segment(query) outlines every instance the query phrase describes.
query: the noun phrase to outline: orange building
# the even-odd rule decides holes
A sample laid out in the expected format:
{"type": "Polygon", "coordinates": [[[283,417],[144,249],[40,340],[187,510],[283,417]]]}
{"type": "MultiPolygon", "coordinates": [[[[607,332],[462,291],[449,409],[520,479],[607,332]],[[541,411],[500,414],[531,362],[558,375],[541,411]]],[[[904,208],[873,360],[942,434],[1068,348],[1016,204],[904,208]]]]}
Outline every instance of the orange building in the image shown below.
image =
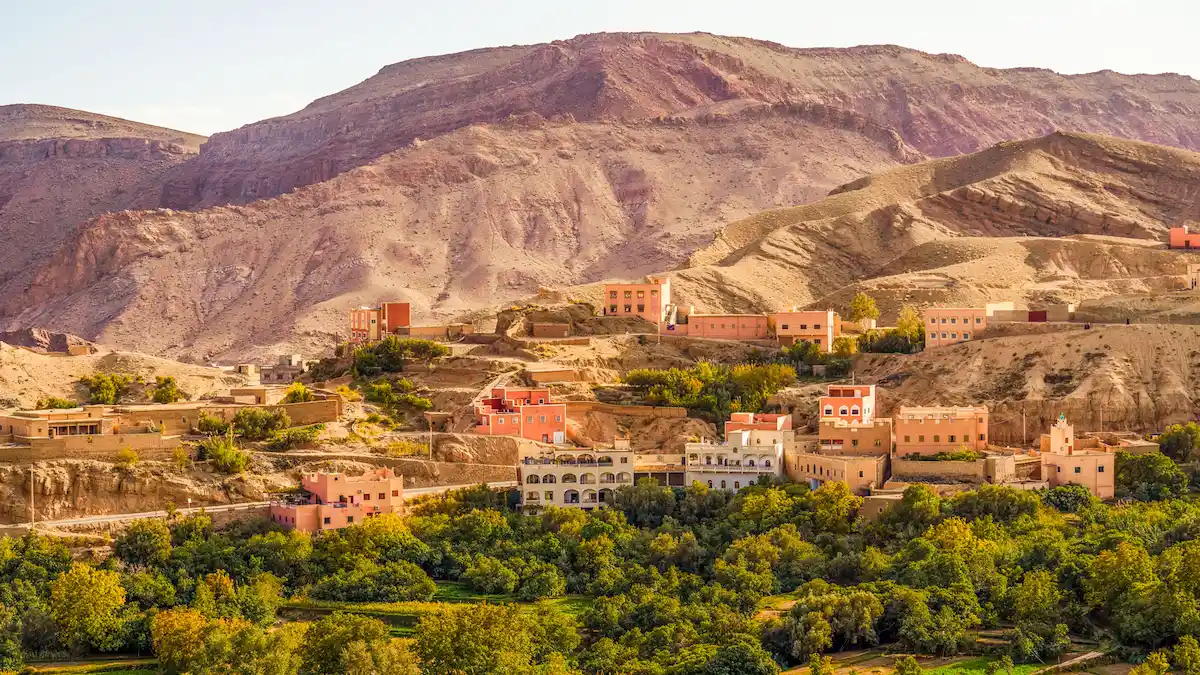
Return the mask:
{"type": "Polygon", "coordinates": [[[409,303],[399,302],[386,302],[377,307],[362,307],[350,310],[349,318],[350,342],[355,343],[377,341],[390,334],[396,334],[399,329],[411,327],[411,309],[409,303]]]}
{"type": "Polygon", "coordinates": [[[820,398],[819,407],[821,420],[835,418],[848,421],[869,422],[873,420],[876,404],[875,385],[828,385],[827,394],[820,398]]]}
{"type": "Polygon", "coordinates": [[[824,352],[830,352],[835,338],[842,336],[842,321],[840,315],[833,310],[819,311],[798,311],[794,308],[790,311],[776,312],[773,317],[777,339],[782,346],[789,346],[798,341],[806,341],[814,343],[824,352]]]}
{"type": "Polygon", "coordinates": [[[769,318],[764,314],[689,314],[687,325],[687,336],[714,339],[747,340],[763,340],[769,338],[769,318]]]}
{"type": "Polygon", "coordinates": [[[838,455],[808,452],[797,452],[786,455],[786,473],[794,482],[807,482],[810,488],[815,489],[829,481],[845,482],[853,493],[866,495],[871,489],[881,487],[886,480],[887,462],[887,455],[863,456],[838,455]]]}
{"type": "Polygon", "coordinates": [[[403,477],[395,475],[391,468],[381,468],[362,476],[351,477],[341,473],[318,472],[303,475],[301,484],[303,497],[273,502],[270,509],[270,519],[281,527],[307,532],[316,532],[346,527],[364,522],[367,518],[384,513],[400,513],[403,509],[403,477]]]}
{"type": "Polygon", "coordinates": [[[983,451],[987,448],[989,415],[987,406],[965,407],[919,407],[901,406],[894,419],[895,455],[902,458],[911,454],[926,455],[957,451],[964,448],[976,451],[983,451]]]}
{"type": "Polygon", "coordinates": [[[665,277],[649,276],[643,283],[626,283],[604,284],[603,289],[604,304],[603,311],[604,316],[627,317],[639,317],[655,325],[661,331],[667,326],[669,318],[668,312],[671,303],[670,280],[665,277]]]}
{"type": "Polygon", "coordinates": [[[1077,446],[1072,425],[1068,424],[1064,415],[1060,414],[1058,421],[1051,428],[1049,434],[1041,435],[1040,444],[1042,464],[1042,479],[1048,482],[1051,487],[1070,484],[1084,485],[1094,495],[1101,499],[1112,499],[1115,493],[1115,457],[1113,453],[1100,450],[1082,449],[1077,446]]]}
{"type": "Polygon", "coordinates": [[[566,405],[562,403],[552,403],[548,389],[544,388],[500,388],[492,389],[491,396],[476,403],[476,425],[473,429],[475,433],[487,435],[504,435],[517,436],[541,442],[559,444],[565,442],[566,420],[566,405]]]}
{"type": "MultiPolygon", "coordinates": [[[[735,431],[790,431],[794,428],[791,414],[775,414],[744,412],[731,413],[730,419],[725,424],[725,433],[727,438],[735,431]]],[[[783,436],[779,436],[774,442],[783,442],[783,436]]]]}
{"type": "Polygon", "coordinates": [[[1200,250],[1200,233],[1191,232],[1189,226],[1179,226],[1171,227],[1169,233],[1168,249],[1185,249],[1200,250]]]}
{"type": "Polygon", "coordinates": [[[821,453],[841,455],[869,455],[890,454],[893,446],[892,431],[892,421],[888,419],[878,419],[865,422],[835,418],[821,418],[818,434],[818,449],[821,453]]]}
{"type": "Polygon", "coordinates": [[[926,309],[923,314],[926,342],[926,348],[943,346],[976,339],[987,328],[989,319],[998,311],[1013,311],[1015,303],[1009,302],[989,303],[981,308],[959,308],[931,307],[926,309]]]}

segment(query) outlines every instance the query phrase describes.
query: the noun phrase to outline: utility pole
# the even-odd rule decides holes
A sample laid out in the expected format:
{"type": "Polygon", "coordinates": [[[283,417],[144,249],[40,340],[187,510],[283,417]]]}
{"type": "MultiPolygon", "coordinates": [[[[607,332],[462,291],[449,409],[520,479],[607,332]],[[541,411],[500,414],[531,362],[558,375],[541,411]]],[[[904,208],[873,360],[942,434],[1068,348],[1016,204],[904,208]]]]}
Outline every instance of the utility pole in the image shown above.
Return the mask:
{"type": "Polygon", "coordinates": [[[1022,409],[1022,445],[1023,447],[1027,445],[1026,414],[1024,407],[1022,409]]]}
{"type": "Polygon", "coordinates": [[[432,423],[431,420],[428,424],[428,458],[432,463],[432,444],[433,432],[432,423]]]}
{"type": "Polygon", "coordinates": [[[36,514],[34,502],[35,488],[34,489],[35,479],[35,465],[31,459],[30,470],[30,475],[29,479],[30,483],[30,525],[32,530],[36,519],[36,514]]]}

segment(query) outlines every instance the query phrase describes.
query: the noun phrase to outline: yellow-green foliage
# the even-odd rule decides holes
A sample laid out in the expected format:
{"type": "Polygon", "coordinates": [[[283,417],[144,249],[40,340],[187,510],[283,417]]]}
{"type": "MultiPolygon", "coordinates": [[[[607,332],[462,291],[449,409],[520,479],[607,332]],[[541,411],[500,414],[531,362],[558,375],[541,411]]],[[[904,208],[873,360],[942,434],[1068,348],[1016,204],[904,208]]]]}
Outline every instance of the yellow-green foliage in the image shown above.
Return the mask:
{"type": "Polygon", "coordinates": [[[281,403],[286,404],[308,402],[315,400],[315,396],[308,387],[299,382],[293,382],[287,389],[281,403]]]}
{"type": "Polygon", "coordinates": [[[732,411],[760,411],[768,398],[780,389],[793,383],[796,378],[795,368],[777,363],[740,365],[732,367],[702,362],[689,369],[640,369],[631,371],[622,378],[624,382],[641,390],[651,402],[709,411],[721,418],[732,411]]]}

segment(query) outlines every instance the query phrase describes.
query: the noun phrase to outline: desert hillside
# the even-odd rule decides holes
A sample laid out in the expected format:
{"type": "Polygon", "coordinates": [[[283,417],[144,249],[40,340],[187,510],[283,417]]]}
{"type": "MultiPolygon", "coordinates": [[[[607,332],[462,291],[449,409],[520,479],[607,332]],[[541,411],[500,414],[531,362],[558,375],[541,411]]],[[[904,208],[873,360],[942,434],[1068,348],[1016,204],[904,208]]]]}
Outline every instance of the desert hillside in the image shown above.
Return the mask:
{"type": "Polygon", "coordinates": [[[134,208],[149,208],[157,206],[167,169],[195,156],[204,137],[85,112],[40,105],[0,105],[0,240],[5,241],[5,255],[0,257],[0,288],[22,288],[29,285],[34,265],[43,263],[64,240],[87,220],[104,213],[134,208]]]}
{"type": "Polygon", "coordinates": [[[473,127],[404,148],[372,164],[287,195],[242,206],[221,206],[190,213],[164,210],[105,214],[82,228],[37,274],[32,286],[14,288],[1,310],[12,327],[49,326],[125,349],[205,359],[297,349],[307,354],[326,348],[343,329],[346,307],[390,297],[410,301],[421,322],[530,295],[543,286],[563,286],[612,277],[630,277],[680,265],[724,224],[775,205],[812,201],[847,179],[906,160],[898,148],[799,109],[752,110],[693,122],[586,123],[542,122],[473,127]]]}
{"type": "Polygon", "coordinates": [[[1193,122],[1200,110],[1200,83],[1178,75],[1128,76],[1107,71],[1070,77],[1034,68],[1004,70],[979,67],[958,56],[929,54],[890,45],[841,49],[795,49],[764,41],[706,34],[605,33],[535,45],[492,48],[412,60],[387,66],[357,86],[320,98],[299,112],[214,135],[198,159],[173,172],[161,205],[176,209],[253,201],[326,179],[370,162],[419,138],[426,139],[474,124],[499,122],[513,115],[567,116],[580,121],[639,120],[678,115],[747,102],[821,104],[895,133],[905,143],[928,155],[946,156],[975,151],[999,141],[1047,134],[1057,129],[1102,133],[1200,150],[1193,122]]]}
{"type": "Polygon", "coordinates": [[[879,294],[892,311],[902,304],[962,303],[1012,299],[1035,302],[1072,301],[1118,293],[1168,290],[1181,286],[1189,255],[1164,250],[1167,224],[1200,219],[1200,154],[1143,143],[1089,135],[1057,133],[1043,138],[1001,144],[978,153],[901,167],[855,181],[813,204],[762,213],[723,228],[712,244],[693,255],[686,267],[674,273],[679,301],[716,310],[772,310],[783,306],[822,303],[844,310],[856,284],[879,294]]]}

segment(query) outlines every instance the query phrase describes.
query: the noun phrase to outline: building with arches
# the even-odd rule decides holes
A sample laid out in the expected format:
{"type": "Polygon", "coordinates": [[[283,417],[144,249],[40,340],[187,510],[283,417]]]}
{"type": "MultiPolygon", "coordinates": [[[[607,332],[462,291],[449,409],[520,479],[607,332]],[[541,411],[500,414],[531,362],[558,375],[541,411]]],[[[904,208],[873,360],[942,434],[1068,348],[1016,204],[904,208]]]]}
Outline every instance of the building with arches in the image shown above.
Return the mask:
{"type": "Polygon", "coordinates": [[[828,419],[839,419],[847,421],[866,422],[871,422],[874,418],[876,407],[876,392],[875,385],[865,385],[861,384],[849,385],[838,385],[832,384],[827,387],[826,395],[822,396],[819,401],[820,420],[824,421],[828,419]]]}
{"type": "Polygon", "coordinates": [[[778,477],[784,474],[784,448],[794,435],[791,416],[750,413],[734,413],[726,423],[726,436],[723,442],[715,442],[705,439],[684,445],[686,469],[684,481],[688,485],[697,482],[715,489],[736,490],[754,483],[761,477],[778,477]]]}
{"type": "Polygon", "coordinates": [[[636,456],[632,451],[628,440],[618,439],[612,448],[592,448],[558,447],[551,449],[524,449],[518,458],[517,477],[523,510],[535,512],[548,506],[589,509],[604,507],[612,503],[614,491],[619,487],[633,485],[636,456]]]}

